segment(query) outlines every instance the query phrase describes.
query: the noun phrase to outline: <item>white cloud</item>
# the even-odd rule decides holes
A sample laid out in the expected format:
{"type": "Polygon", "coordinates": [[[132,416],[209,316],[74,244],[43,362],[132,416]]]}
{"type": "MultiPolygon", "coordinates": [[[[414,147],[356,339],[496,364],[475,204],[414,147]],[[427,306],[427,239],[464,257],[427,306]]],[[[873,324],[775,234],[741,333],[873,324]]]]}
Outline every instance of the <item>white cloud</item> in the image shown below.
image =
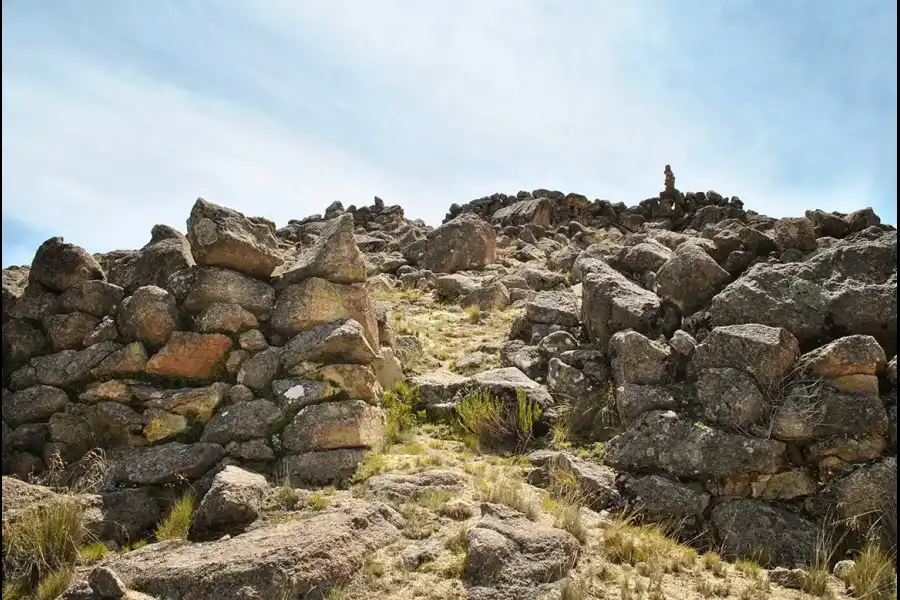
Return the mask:
{"type": "MultiPolygon", "coordinates": [[[[209,55],[222,55],[217,72],[237,74],[248,82],[248,97],[230,100],[179,88],[134,64],[113,70],[92,55],[58,42],[32,57],[41,68],[8,72],[4,60],[3,111],[3,187],[5,214],[32,226],[57,232],[93,251],[142,246],[155,222],[182,228],[196,196],[281,223],[321,211],[334,199],[357,204],[370,203],[374,194],[403,205],[408,215],[437,225],[450,203],[496,192],[551,187],[634,204],[661,188],[663,164],[672,163],[680,189],[713,189],[743,198],[748,208],[777,216],[800,213],[810,207],[851,210],[864,204],[874,184],[866,172],[825,173],[819,187],[789,188],[778,176],[784,158],[778,154],[778,137],[756,119],[752,131],[717,130],[707,114],[692,108],[690,94],[653,62],[679,48],[663,17],[649,3],[600,1],[583,5],[514,0],[414,3],[402,0],[358,3],[261,1],[229,6],[262,33],[245,46],[202,49],[209,55]],[[297,52],[260,54],[258,45],[274,43],[291,50],[291,40],[314,34],[320,51],[331,51],[377,82],[385,97],[404,100],[399,114],[360,114],[360,99],[333,98],[321,111],[356,111],[353,116],[373,124],[384,117],[398,140],[392,161],[312,136],[288,116],[251,101],[296,96],[298,107],[309,109],[290,74],[317,57],[297,52]]],[[[203,40],[193,40],[179,51],[200,53],[203,40]]],[[[174,42],[160,33],[154,40],[160,48],[174,42]]]]}

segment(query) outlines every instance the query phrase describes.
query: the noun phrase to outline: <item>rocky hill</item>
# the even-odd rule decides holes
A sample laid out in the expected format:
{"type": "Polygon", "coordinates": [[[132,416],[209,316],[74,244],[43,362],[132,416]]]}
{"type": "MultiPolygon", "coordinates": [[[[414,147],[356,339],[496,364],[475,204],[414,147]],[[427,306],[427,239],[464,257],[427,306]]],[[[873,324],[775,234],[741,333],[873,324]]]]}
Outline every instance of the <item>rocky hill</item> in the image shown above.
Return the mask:
{"type": "Polygon", "coordinates": [[[198,198],[187,220],[187,233],[158,224],[143,248],[95,254],[54,237],[39,246],[32,264],[2,270],[4,597],[220,599],[383,598],[767,598],[838,597],[895,598],[897,398],[897,232],[867,208],[848,214],[807,211],[805,217],[774,219],[746,210],[738,197],[678,191],[668,166],[665,190],[633,207],[550,190],[494,195],[452,207],[440,228],[408,220],[400,206],[328,207],[324,213],[278,226],[198,198]]]}

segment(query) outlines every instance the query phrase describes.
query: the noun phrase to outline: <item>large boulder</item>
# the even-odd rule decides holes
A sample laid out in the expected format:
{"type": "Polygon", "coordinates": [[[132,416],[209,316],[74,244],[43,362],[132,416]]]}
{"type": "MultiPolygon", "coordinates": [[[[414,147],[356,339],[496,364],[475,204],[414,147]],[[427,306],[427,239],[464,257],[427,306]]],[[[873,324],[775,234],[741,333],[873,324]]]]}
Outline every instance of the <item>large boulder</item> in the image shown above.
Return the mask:
{"type": "Polygon", "coordinates": [[[29,423],[45,422],[54,414],[62,411],[71,404],[68,395],[60,389],[46,385],[38,385],[9,395],[4,391],[2,402],[2,411],[3,421],[13,428],[29,423]]]}
{"type": "Polygon", "coordinates": [[[766,400],[753,379],[747,372],[727,367],[705,369],[700,373],[697,384],[697,399],[705,418],[711,423],[716,424],[728,430],[747,431],[762,418],[766,400]]]}
{"type": "Polygon", "coordinates": [[[511,406],[515,406],[518,398],[518,390],[522,390],[527,401],[545,408],[549,407],[554,401],[552,397],[541,385],[529,378],[516,367],[505,367],[488,370],[478,373],[471,377],[470,384],[486,390],[511,406]]]}
{"type": "Polygon", "coordinates": [[[123,299],[125,293],[122,287],[100,280],[88,280],[78,286],[71,288],[58,299],[58,308],[63,312],[82,312],[98,317],[103,317],[111,314],[116,305],[123,299]]]}
{"type": "Polygon", "coordinates": [[[199,197],[193,207],[187,223],[187,237],[197,264],[235,270],[255,278],[268,279],[276,268],[284,262],[280,252],[274,230],[266,223],[251,219],[236,211],[206,201],[199,197]]]}
{"type": "Polygon", "coordinates": [[[234,537],[206,543],[194,544],[183,541],[171,541],[153,544],[112,558],[107,565],[122,577],[127,585],[157,597],[187,600],[231,600],[239,598],[311,598],[342,583],[361,569],[368,554],[399,539],[399,532],[391,522],[393,518],[386,506],[353,501],[346,508],[275,523],[234,537]]]}
{"type": "Polygon", "coordinates": [[[465,270],[476,270],[494,261],[496,240],[496,234],[492,226],[473,213],[465,213],[440,226],[427,234],[424,250],[421,255],[418,262],[421,267],[435,272],[450,273],[465,270]]]}
{"type": "Polygon", "coordinates": [[[265,476],[246,471],[235,466],[229,465],[215,475],[210,487],[192,516],[188,538],[195,540],[210,540],[225,534],[239,533],[259,516],[263,495],[268,486],[265,476]]]}
{"type": "Polygon", "coordinates": [[[672,302],[679,310],[684,317],[690,316],[707,305],[709,301],[728,281],[730,275],[722,268],[705,251],[695,244],[682,244],[658,271],[656,279],[656,293],[664,300],[672,302]]]}
{"type": "Polygon", "coordinates": [[[872,433],[886,435],[888,427],[888,416],[881,399],[875,394],[858,394],[841,392],[828,387],[811,386],[803,383],[791,387],[776,409],[772,424],[772,436],[787,441],[805,441],[811,439],[818,439],[839,434],[861,434],[872,433]]]}
{"type": "Polygon", "coordinates": [[[172,334],[166,345],[150,358],[146,365],[146,373],[173,377],[181,377],[198,380],[212,380],[222,375],[224,358],[232,346],[232,341],[228,336],[221,334],[204,334],[178,331],[172,334]]]}
{"type": "Polygon", "coordinates": [[[384,413],[379,408],[372,406],[361,400],[347,400],[330,402],[305,407],[298,412],[291,423],[284,429],[283,442],[285,450],[295,453],[342,448],[371,448],[379,445],[383,440],[385,429],[384,413]]]}
{"type": "Polygon", "coordinates": [[[887,231],[871,239],[853,236],[803,261],[785,264],[757,264],[713,298],[708,313],[711,326],[755,323],[784,328],[794,335],[804,349],[814,348],[843,335],[856,334],[874,336],[889,356],[897,352],[897,231],[887,231]]]}
{"type": "Polygon", "coordinates": [[[776,473],[786,465],[785,452],[786,446],[783,442],[751,438],[741,435],[727,433],[687,418],[683,418],[670,411],[650,411],[638,418],[628,429],[606,443],[606,463],[616,469],[633,472],[661,470],[674,477],[721,479],[740,474],[763,473],[776,473]]]}
{"type": "Polygon", "coordinates": [[[48,345],[48,340],[42,331],[27,321],[20,319],[11,319],[2,325],[3,360],[8,360],[13,364],[19,364],[32,357],[44,353],[48,345]]]}
{"type": "Polygon", "coordinates": [[[83,350],[66,350],[51,354],[34,357],[30,359],[29,364],[12,374],[13,379],[19,372],[27,380],[32,381],[27,385],[32,385],[36,383],[59,387],[68,387],[76,383],[84,381],[91,375],[94,368],[115,351],[120,349],[121,345],[111,341],[105,341],[93,345],[83,350]]]}
{"type": "Polygon", "coordinates": [[[315,326],[300,332],[290,340],[284,348],[281,356],[282,364],[287,371],[302,362],[329,363],[338,362],[352,364],[371,364],[378,356],[366,338],[364,328],[354,319],[342,319],[315,326]]]}
{"type": "Polygon", "coordinates": [[[785,329],[756,324],[737,325],[716,327],[697,347],[692,357],[692,366],[697,371],[708,368],[716,368],[727,367],[747,371],[764,385],[773,385],[781,382],[790,371],[799,353],[799,344],[792,334],[785,329]]]}
{"type": "Polygon", "coordinates": [[[525,304],[525,314],[528,321],[535,323],[558,325],[564,327],[578,327],[580,319],[578,300],[573,293],[566,291],[541,291],[530,301],[525,304]]]}
{"type": "Polygon", "coordinates": [[[547,228],[551,226],[554,213],[554,204],[549,198],[536,198],[519,201],[499,209],[491,217],[491,221],[503,226],[532,224],[547,228]]]}
{"type": "Polygon", "coordinates": [[[118,307],[116,318],[119,332],[126,340],[142,342],[152,349],[158,349],[167,343],[173,332],[181,328],[184,322],[174,297],[164,289],[153,286],[143,286],[135,290],[134,294],[123,300],[118,307]]]}
{"type": "Polygon", "coordinates": [[[69,349],[78,349],[82,347],[85,338],[101,323],[99,318],[84,312],[72,312],[64,314],[48,315],[42,319],[42,324],[53,351],[59,351],[69,349]]]}
{"type": "Polygon", "coordinates": [[[874,337],[866,335],[854,335],[843,337],[803,355],[800,360],[801,365],[810,375],[828,378],[833,378],[851,375],[875,375],[884,369],[887,361],[885,352],[874,337]]]}
{"type": "Polygon", "coordinates": [[[354,220],[352,214],[344,214],[327,222],[319,237],[311,248],[303,252],[296,262],[291,265],[279,270],[276,276],[276,286],[281,287],[298,283],[310,277],[319,277],[335,283],[358,283],[366,281],[366,272],[364,258],[354,239],[354,220]]]}
{"type": "Polygon", "coordinates": [[[369,450],[364,448],[341,448],[329,450],[284,455],[278,462],[275,470],[279,473],[283,473],[294,481],[312,485],[343,485],[352,479],[360,464],[364,459],[369,450]]]}
{"type": "Polygon", "coordinates": [[[165,287],[169,276],[174,273],[194,266],[195,262],[191,252],[190,245],[183,234],[166,225],[156,225],[151,229],[151,241],[138,251],[121,251],[98,255],[101,264],[106,269],[109,281],[123,288],[127,294],[143,286],[165,287]]]}
{"type": "Polygon", "coordinates": [[[124,485],[144,486],[178,482],[182,479],[193,480],[200,478],[221,459],[225,456],[225,450],[219,444],[207,443],[184,444],[176,442],[170,442],[162,445],[133,450],[118,461],[112,468],[111,477],[114,482],[124,485]]]}
{"type": "Polygon", "coordinates": [[[271,325],[279,333],[286,336],[292,336],[313,327],[344,319],[353,319],[362,326],[368,343],[373,349],[379,347],[378,327],[375,307],[366,287],[362,284],[336,284],[321,278],[312,277],[298,284],[288,286],[279,292],[271,318],[271,325]]]}
{"type": "Polygon", "coordinates": [[[240,442],[266,437],[274,433],[284,420],[284,414],[281,409],[269,400],[262,399],[237,403],[220,410],[205,425],[201,441],[216,443],[225,446],[234,441],[240,442]]]}
{"type": "Polygon", "coordinates": [[[762,502],[748,499],[733,499],[718,504],[712,509],[710,521],[714,528],[716,536],[726,555],[754,560],[770,566],[777,565],[792,567],[800,565],[811,567],[816,556],[817,544],[821,538],[820,530],[815,524],[791,512],[762,502]]]}
{"type": "Polygon", "coordinates": [[[37,250],[32,263],[29,278],[30,282],[37,283],[52,291],[59,292],[64,292],[89,280],[105,280],[105,274],[99,263],[84,249],[76,245],[64,242],[63,237],[53,237],[42,243],[37,250]]]}
{"type": "Polygon", "coordinates": [[[773,230],[774,240],[778,248],[782,250],[794,249],[806,252],[812,251],[816,249],[816,239],[815,228],[811,220],[804,217],[797,217],[795,218],[784,218],[776,221],[773,230]]]}
{"type": "Polygon", "coordinates": [[[653,337],[659,332],[658,322],[661,312],[660,300],[655,294],[640,287],[604,263],[600,263],[583,281],[581,314],[583,325],[588,335],[597,345],[600,350],[606,350],[611,337],[617,332],[628,329],[653,337]]]}
{"type": "Polygon", "coordinates": [[[824,488],[817,496],[810,498],[806,501],[806,508],[815,516],[841,520],[865,530],[865,526],[880,521],[882,525],[894,528],[891,532],[896,543],[897,469],[896,456],[891,456],[867,466],[862,467],[824,488]]]}
{"type": "Polygon", "coordinates": [[[174,274],[167,284],[183,302],[184,309],[197,315],[215,304],[222,303],[239,305],[251,313],[259,320],[269,319],[275,300],[275,291],[270,285],[237,272],[226,269],[209,267],[211,268],[195,268],[174,274]]]}

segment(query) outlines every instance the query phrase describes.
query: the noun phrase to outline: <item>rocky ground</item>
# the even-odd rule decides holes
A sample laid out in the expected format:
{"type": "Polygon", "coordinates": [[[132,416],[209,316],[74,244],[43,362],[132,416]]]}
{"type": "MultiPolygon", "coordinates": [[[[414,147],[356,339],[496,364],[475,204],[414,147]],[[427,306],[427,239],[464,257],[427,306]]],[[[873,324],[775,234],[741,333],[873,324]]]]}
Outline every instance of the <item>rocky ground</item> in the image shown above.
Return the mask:
{"type": "Polygon", "coordinates": [[[326,599],[507,599],[896,597],[896,231],[867,208],[848,215],[810,210],[801,218],[773,219],[745,210],[739,198],[677,191],[672,176],[663,192],[632,207],[548,190],[492,196],[452,206],[441,228],[406,219],[399,206],[346,207],[334,202],[325,212],[282,227],[199,199],[188,217],[186,234],[158,224],[144,248],[93,255],[56,237],[41,245],[31,266],[3,270],[3,468],[4,598],[326,599]]]}

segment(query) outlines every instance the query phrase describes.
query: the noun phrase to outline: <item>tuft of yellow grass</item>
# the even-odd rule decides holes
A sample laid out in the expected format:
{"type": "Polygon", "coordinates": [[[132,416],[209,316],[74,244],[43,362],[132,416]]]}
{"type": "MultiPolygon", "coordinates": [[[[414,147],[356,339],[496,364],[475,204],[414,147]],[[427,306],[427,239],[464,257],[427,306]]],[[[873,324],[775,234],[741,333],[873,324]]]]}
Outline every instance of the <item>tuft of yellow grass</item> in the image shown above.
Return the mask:
{"type": "Polygon", "coordinates": [[[157,526],[155,532],[156,539],[160,541],[186,538],[191,524],[191,518],[193,513],[194,503],[193,495],[185,494],[172,506],[167,516],[157,526]]]}

